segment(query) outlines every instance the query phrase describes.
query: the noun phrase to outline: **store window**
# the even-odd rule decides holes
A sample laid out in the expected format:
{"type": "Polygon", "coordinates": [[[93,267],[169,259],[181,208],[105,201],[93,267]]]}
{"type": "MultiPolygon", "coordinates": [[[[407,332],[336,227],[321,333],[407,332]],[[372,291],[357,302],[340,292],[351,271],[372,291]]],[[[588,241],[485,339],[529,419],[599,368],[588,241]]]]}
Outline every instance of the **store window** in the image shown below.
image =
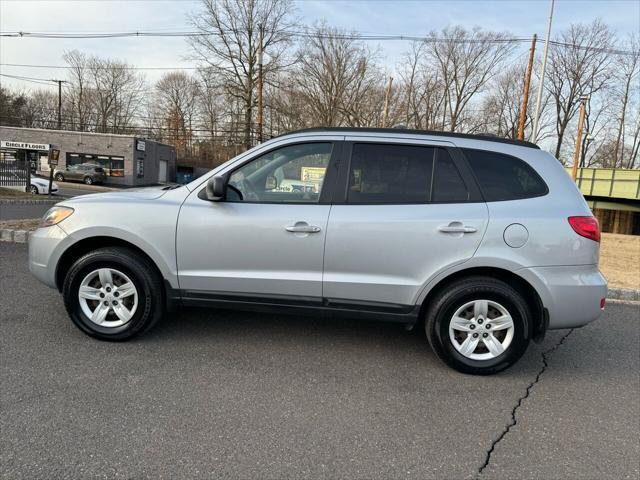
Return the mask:
{"type": "Polygon", "coordinates": [[[79,153],[66,153],[67,166],[82,164],[87,164],[98,165],[102,167],[106,176],[117,177],[124,177],[124,157],[79,153]]]}

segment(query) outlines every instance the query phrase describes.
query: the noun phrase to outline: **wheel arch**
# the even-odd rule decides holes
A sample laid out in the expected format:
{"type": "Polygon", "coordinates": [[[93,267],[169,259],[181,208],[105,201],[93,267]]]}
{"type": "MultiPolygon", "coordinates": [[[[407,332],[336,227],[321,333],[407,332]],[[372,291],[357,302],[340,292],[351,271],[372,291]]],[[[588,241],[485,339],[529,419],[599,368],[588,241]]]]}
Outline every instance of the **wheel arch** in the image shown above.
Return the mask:
{"type": "Polygon", "coordinates": [[[154,268],[164,285],[164,275],[154,259],[150,256],[140,247],[126,240],[117,237],[107,236],[96,236],[94,237],[86,237],[70,245],[61,255],[57,263],[55,274],[55,283],[58,290],[61,291],[66,275],[73,264],[79,257],[93,250],[105,247],[123,247],[134,251],[139,255],[147,259],[154,268]]]}
{"type": "Polygon", "coordinates": [[[535,341],[541,341],[545,333],[548,326],[548,313],[544,307],[542,300],[539,294],[532,284],[522,277],[511,271],[497,267],[471,267],[456,271],[441,279],[429,289],[421,304],[419,316],[420,321],[424,320],[426,311],[432,299],[442,290],[453,283],[462,279],[474,276],[484,276],[500,280],[506,283],[517,290],[524,298],[531,309],[533,320],[531,327],[531,332],[532,336],[535,341]]]}

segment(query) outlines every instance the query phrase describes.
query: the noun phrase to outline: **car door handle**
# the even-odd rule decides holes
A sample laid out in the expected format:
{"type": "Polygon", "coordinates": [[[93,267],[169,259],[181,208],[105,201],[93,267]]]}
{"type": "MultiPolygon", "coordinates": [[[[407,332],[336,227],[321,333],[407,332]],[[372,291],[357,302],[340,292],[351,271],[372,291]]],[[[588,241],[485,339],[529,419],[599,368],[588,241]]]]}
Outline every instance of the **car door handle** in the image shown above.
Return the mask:
{"type": "Polygon", "coordinates": [[[289,226],[285,227],[286,231],[294,233],[317,233],[321,231],[321,228],[317,226],[307,225],[303,225],[295,224],[297,225],[289,226]]]}
{"type": "Polygon", "coordinates": [[[437,228],[440,231],[446,233],[474,233],[478,230],[474,227],[466,226],[459,222],[452,222],[448,225],[443,225],[437,228]]]}

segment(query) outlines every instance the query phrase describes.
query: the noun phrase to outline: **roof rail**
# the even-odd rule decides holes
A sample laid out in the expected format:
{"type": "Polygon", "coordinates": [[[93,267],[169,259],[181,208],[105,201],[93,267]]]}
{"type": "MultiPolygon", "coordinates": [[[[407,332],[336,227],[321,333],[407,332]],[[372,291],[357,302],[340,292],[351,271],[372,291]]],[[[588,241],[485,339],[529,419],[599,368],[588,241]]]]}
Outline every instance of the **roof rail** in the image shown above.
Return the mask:
{"type": "Polygon", "coordinates": [[[534,143],[522,140],[518,140],[503,138],[490,134],[470,134],[439,131],[421,130],[402,128],[372,128],[350,127],[314,127],[288,132],[279,136],[289,135],[297,133],[318,132],[355,132],[388,133],[394,134],[403,133],[417,135],[424,135],[448,137],[471,139],[481,140],[509,144],[537,149],[541,148],[534,143]]]}

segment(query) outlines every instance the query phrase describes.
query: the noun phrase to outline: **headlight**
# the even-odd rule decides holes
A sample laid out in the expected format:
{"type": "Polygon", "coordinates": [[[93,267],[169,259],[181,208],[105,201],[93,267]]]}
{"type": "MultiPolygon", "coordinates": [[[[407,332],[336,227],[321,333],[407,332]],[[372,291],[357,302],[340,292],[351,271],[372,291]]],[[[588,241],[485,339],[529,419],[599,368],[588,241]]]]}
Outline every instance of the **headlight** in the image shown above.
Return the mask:
{"type": "Polygon", "coordinates": [[[48,210],[43,217],[39,225],[39,228],[43,228],[48,227],[55,225],[59,223],[70,216],[74,212],[73,208],[61,206],[55,206],[48,210]]]}

